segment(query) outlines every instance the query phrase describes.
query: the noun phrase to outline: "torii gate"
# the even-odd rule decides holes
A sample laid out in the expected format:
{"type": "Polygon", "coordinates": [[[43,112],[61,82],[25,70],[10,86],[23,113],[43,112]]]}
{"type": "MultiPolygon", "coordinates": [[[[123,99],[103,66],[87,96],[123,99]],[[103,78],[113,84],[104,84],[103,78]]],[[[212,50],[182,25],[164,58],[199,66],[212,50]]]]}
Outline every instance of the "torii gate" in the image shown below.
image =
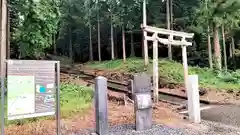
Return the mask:
{"type": "Polygon", "coordinates": [[[141,27],[145,33],[149,32],[154,34],[151,36],[146,35],[148,34],[144,34],[144,40],[149,41],[153,41],[153,83],[154,97],[154,101],[157,102],[158,100],[158,83],[159,79],[158,70],[158,42],[159,42],[165,45],[181,46],[182,48],[182,56],[184,72],[184,77],[185,87],[187,90],[187,81],[188,73],[187,54],[186,47],[192,45],[192,42],[189,42],[185,39],[192,39],[194,35],[194,33],[188,33],[170,30],[160,28],[144,25],[141,26],[141,27]],[[169,37],[167,38],[162,38],[157,35],[165,35],[169,37]],[[182,39],[180,40],[175,40],[174,37],[177,37],[182,39]]]}
{"type": "MultiPolygon", "coordinates": [[[[192,42],[190,42],[186,41],[186,38],[191,39],[193,38],[194,34],[192,33],[188,33],[170,30],[160,28],[149,26],[147,26],[146,4],[146,0],[143,0],[143,23],[141,26],[142,30],[143,28],[144,46],[144,53],[145,65],[149,64],[148,63],[148,48],[147,41],[153,41],[153,79],[154,101],[157,102],[158,100],[158,82],[159,78],[158,71],[158,42],[163,43],[161,44],[168,45],[181,46],[182,48],[182,56],[184,72],[184,76],[185,88],[187,91],[187,81],[188,73],[187,54],[186,47],[192,45],[192,42]],[[167,38],[161,38],[157,35],[166,35],[169,37],[167,38]],[[148,37],[147,32],[152,33],[153,33],[153,35],[148,37]],[[174,37],[179,37],[182,39],[180,40],[175,40],[174,37]]],[[[165,0],[161,0],[163,1],[165,0]]]]}

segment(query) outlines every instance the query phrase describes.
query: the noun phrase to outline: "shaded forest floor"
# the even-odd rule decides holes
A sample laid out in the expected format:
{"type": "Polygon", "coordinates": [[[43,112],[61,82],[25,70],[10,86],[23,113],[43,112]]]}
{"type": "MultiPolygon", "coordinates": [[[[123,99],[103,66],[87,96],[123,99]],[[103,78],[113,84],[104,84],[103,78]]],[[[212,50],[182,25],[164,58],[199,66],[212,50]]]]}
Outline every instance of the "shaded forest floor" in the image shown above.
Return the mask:
{"type": "MultiPolygon", "coordinates": [[[[230,104],[235,104],[240,105],[240,71],[230,72],[223,72],[212,70],[207,68],[193,67],[189,66],[189,74],[198,74],[199,78],[200,91],[204,93],[200,98],[211,103],[230,104]]],[[[139,58],[129,58],[124,64],[122,59],[106,61],[98,62],[90,62],[83,64],[79,64],[75,63],[72,67],[66,59],[64,61],[59,59],[54,60],[60,60],[62,64],[61,65],[62,67],[66,67],[74,73],[81,71],[99,76],[104,76],[111,80],[120,81],[128,81],[133,78],[133,74],[141,72],[145,72],[151,76],[152,76],[152,63],[151,59],[148,67],[145,67],[143,59],[139,58]]],[[[183,68],[182,64],[173,61],[169,61],[164,59],[159,59],[159,85],[160,89],[158,90],[168,93],[184,96],[186,97],[187,94],[184,85],[183,68]]]]}
{"type": "MultiPolygon", "coordinates": [[[[196,74],[199,76],[199,80],[200,90],[204,92],[204,93],[200,98],[206,101],[210,101],[212,103],[236,104],[240,104],[240,71],[230,72],[221,72],[213,70],[207,68],[193,67],[189,66],[189,74],[196,74]]],[[[147,68],[146,66],[145,68],[143,59],[135,58],[131,58],[126,60],[128,61],[124,64],[122,60],[116,60],[97,62],[91,62],[84,64],[85,65],[80,67],[85,70],[89,70],[91,73],[91,68],[95,73],[95,74],[104,76],[110,79],[120,81],[127,81],[132,78],[134,73],[145,72],[150,75],[152,75],[152,60],[147,68]]],[[[179,63],[162,59],[159,62],[159,83],[160,91],[179,95],[186,96],[186,92],[184,86],[183,67],[181,63],[179,63]]],[[[75,65],[76,69],[80,65],[75,65]]]]}

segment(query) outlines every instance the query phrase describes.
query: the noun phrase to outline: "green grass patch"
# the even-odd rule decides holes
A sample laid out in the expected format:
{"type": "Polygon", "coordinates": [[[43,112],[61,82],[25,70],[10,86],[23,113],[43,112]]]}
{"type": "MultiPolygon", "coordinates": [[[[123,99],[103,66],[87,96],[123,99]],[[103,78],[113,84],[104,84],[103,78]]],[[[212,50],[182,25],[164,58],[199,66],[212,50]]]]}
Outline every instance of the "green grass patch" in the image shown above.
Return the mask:
{"type": "MultiPolygon", "coordinates": [[[[230,72],[221,72],[217,71],[207,68],[193,67],[189,66],[189,74],[196,74],[199,76],[200,86],[201,87],[213,89],[224,90],[235,90],[239,91],[240,89],[240,71],[230,72]]],[[[87,66],[92,68],[103,69],[110,69],[119,71],[124,72],[134,73],[141,72],[147,72],[148,74],[152,74],[152,60],[150,60],[150,63],[148,67],[146,67],[145,68],[143,59],[137,58],[129,58],[126,63],[123,64],[123,61],[118,59],[118,60],[105,61],[101,62],[95,62],[87,63],[87,66]]],[[[165,79],[166,82],[173,83],[182,84],[184,83],[184,79],[183,68],[182,64],[174,61],[169,61],[165,59],[160,59],[159,62],[159,75],[160,77],[165,79]]]]}
{"type": "MultiPolygon", "coordinates": [[[[60,87],[60,102],[61,118],[72,118],[70,117],[76,114],[83,114],[90,106],[92,102],[93,95],[93,91],[90,87],[86,87],[75,84],[62,83],[60,87]]],[[[7,121],[7,115],[6,117],[7,111],[7,105],[5,104],[5,121],[6,125],[19,124],[17,125],[22,124],[30,122],[34,122],[45,119],[54,119],[54,116],[41,117],[35,118],[31,118],[19,120],[7,121]]],[[[6,98],[5,100],[5,103],[7,102],[6,98]]]]}

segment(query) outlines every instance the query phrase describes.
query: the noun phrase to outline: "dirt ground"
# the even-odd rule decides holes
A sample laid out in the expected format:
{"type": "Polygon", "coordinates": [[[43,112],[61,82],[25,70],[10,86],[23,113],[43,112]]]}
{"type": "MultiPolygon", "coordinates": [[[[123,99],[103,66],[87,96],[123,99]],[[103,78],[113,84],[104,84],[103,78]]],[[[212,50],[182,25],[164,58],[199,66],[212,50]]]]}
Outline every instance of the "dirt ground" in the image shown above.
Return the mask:
{"type": "MultiPolygon", "coordinates": [[[[207,101],[211,102],[209,103],[224,104],[231,104],[240,105],[240,93],[233,93],[235,92],[230,93],[221,91],[214,90],[211,90],[207,91],[207,93],[201,96],[200,95],[200,99],[207,101]]],[[[178,88],[172,89],[166,88],[163,88],[159,89],[159,91],[167,93],[169,93],[182,96],[186,97],[187,95],[186,90],[185,92],[184,88],[178,88]]]]}
{"type": "MultiPolygon", "coordinates": [[[[5,131],[6,135],[46,135],[55,134],[56,125],[56,121],[54,120],[42,120],[37,122],[24,124],[25,125],[12,125],[8,127],[5,128],[5,131]]],[[[123,105],[119,102],[111,100],[110,100],[108,104],[109,124],[111,126],[115,125],[128,124],[133,124],[135,120],[134,115],[134,111],[133,104],[131,103],[126,104],[128,105],[123,105]]],[[[88,110],[83,113],[85,114],[76,114],[74,117],[66,119],[62,119],[61,122],[61,129],[63,133],[69,131],[74,132],[78,131],[82,129],[94,128],[95,126],[95,112],[93,104],[88,110]]],[[[160,102],[154,105],[153,114],[153,120],[154,122],[171,126],[175,126],[179,127],[179,125],[184,125],[182,124],[186,122],[182,120],[182,119],[180,115],[179,115],[173,111],[174,107],[169,104],[160,102]]],[[[88,83],[80,79],[76,78],[73,77],[67,74],[62,74],[61,72],[61,82],[70,82],[82,85],[89,85],[88,83]]],[[[109,95],[115,97],[122,96],[118,93],[117,93],[109,91],[109,95]]]]}
{"type": "MultiPolygon", "coordinates": [[[[38,122],[25,124],[24,125],[16,126],[17,125],[10,126],[5,129],[6,135],[47,135],[54,134],[54,133],[56,127],[55,123],[56,124],[54,120],[43,120],[38,122]]],[[[135,119],[134,118],[134,113],[133,106],[132,104],[124,105],[120,105],[116,102],[109,101],[108,107],[109,111],[108,113],[109,115],[109,125],[111,126],[125,124],[130,124],[134,123],[135,119]]],[[[92,107],[83,114],[77,114],[73,117],[68,119],[62,119],[61,122],[61,129],[63,132],[68,131],[76,132],[82,129],[95,128],[95,124],[94,107],[92,107]]],[[[179,115],[172,111],[172,110],[168,104],[163,103],[159,103],[154,107],[153,114],[153,120],[157,123],[168,125],[168,126],[179,127],[179,125],[183,125],[184,122],[179,115]]]]}

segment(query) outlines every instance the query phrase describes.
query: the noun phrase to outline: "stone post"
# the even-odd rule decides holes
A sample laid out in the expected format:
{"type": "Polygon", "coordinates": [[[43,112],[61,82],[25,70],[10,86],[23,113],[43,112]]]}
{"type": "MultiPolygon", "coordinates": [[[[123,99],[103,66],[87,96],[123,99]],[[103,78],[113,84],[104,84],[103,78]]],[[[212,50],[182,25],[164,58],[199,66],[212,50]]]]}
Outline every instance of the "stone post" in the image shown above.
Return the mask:
{"type": "Polygon", "coordinates": [[[99,76],[95,78],[95,105],[96,123],[96,133],[99,135],[107,135],[109,131],[108,126],[108,108],[107,91],[107,79],[105,77],[99,76]]]}
{"type": "Polygon", "coordinates": [[[136,130],[139,131],[150,129],[152,126],[152,107],[151,88],[151,82],[150,77],[143,73],[144,74],[138,74],[134,75],[134,84],[133,89],[134,93],[134,102],[135,106],[134,107],[136,119],[135,124],[136,122],[136,130]]]}
{"type": "Polygon", "coordinates": [[[189,75],[188,78],[187,88],[188,92],[187,90],[188,102],[188,107],[189,119],[190,121],[195,123],[199,123],[201,122],[200,109],[199,91],[198,78],[198,76],[196,75],[189,75]]]}

